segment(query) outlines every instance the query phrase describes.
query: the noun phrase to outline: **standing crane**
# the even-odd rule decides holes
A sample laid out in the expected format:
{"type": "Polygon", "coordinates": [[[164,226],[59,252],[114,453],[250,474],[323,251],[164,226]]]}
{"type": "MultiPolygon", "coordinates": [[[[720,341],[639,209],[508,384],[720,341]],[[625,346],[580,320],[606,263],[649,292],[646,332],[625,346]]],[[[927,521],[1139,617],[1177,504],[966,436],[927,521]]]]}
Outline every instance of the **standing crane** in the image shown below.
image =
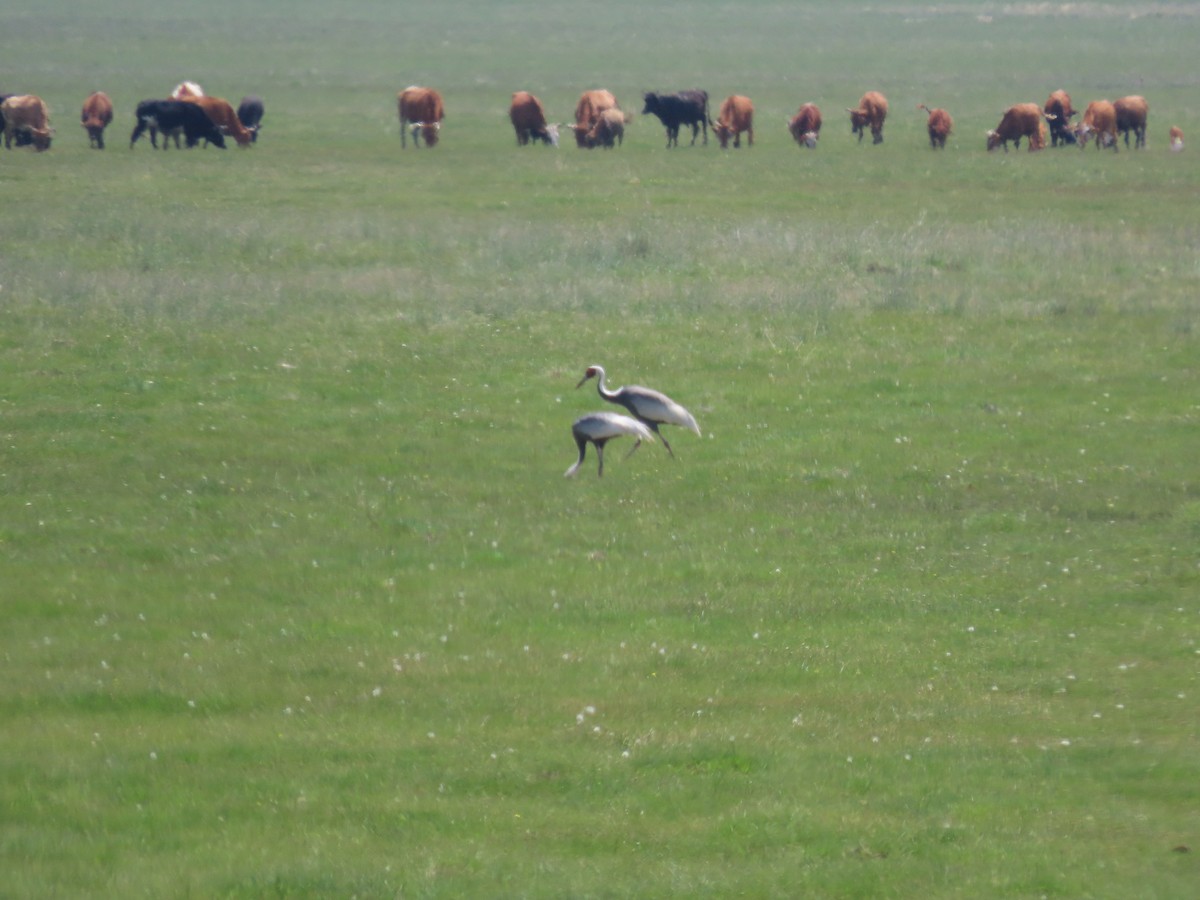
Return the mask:
{"type": "MultiPolygon", "coordinates": [[[[672,424],[687,428],[700,436],[701,431],[694,417],[682,406],[660,392],[645,387],[634,385],[620,387],[614,390],[607,390],[605,370],[600,365],[591,365],[587,369],[584,376],[577,385],[577,389],[592,377],[596,377],[599,396],[608,401],[623,406],[637,419],[644,424],[661,439],[669,454],[674,456],[670,446],[659,430],[660,424],[672,424]]],[[[640,437],[630,454],[640,445],[640,437]]]]}
{"type": "Polygon", "coordinates": [[[605,444],[610,440],[626,435],[637,437],[637,442],[633,449],[636,450],[642,440],[655,440],[651,430],[641,422],[627,416],[607,411],[603,411],[582,416],[572,424],[572,433],[578,447],[579,456],[577,460],[565,473],[565,477],[572,477],[578,470],[584,461],[588,442],[595,445],[599,464],[598,477],[603,475],[603,452],[605,444]]]}

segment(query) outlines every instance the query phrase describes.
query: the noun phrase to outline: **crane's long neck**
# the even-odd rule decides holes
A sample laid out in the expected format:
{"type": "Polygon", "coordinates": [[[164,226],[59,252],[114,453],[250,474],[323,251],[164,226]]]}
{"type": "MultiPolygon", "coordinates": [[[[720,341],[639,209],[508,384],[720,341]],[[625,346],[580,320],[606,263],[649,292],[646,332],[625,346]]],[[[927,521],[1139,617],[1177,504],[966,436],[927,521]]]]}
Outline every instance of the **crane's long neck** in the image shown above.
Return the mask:
{"type": "Polygon", "coordinates": [[[603,368],[597,367],[597,387],[599,395],[604,399],[610,402],[617,402],[617,396],[620,390],[608,390],[606,383],[606,375],[603,368]]]}

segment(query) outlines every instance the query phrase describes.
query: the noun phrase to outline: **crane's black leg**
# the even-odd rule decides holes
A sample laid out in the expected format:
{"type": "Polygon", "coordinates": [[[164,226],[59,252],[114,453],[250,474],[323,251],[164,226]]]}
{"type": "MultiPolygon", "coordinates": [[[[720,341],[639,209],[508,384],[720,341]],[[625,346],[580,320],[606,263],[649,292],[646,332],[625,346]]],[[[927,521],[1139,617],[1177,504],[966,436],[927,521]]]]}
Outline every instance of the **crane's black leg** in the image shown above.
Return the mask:
{"type": "Polygon", "coordinates": [[[661,433],[657,424],[657,423],[648,425],[662,442],[669,455],[674,456],[673,451],[665,437],[661,433]]]}
{"type": "Polygon", "coordinates": [[[603,452],[605,441],[595,441],[598,459],[598,477],[602,477],[603,473],[603,452]]]}

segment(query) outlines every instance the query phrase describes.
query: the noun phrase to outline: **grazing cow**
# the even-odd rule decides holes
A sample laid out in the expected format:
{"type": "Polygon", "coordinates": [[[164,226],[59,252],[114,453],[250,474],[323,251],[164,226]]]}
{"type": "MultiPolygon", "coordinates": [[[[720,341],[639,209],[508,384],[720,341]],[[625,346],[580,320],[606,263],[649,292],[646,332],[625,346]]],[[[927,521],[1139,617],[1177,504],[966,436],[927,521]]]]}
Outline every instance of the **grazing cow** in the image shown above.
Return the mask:
{"type": "Polygon", "coordinates": [[[516,134],[516,139],[519,146],[526,146],[531,139],[543,141],[547,145],[558,147],[558,125],[547,125],[543,106],[537,97],[526,91],[513,92],[510,108],[510,118],[516,134]]]}
{"type": "Polygon", "coordinates": [[[789,131],[796,142],[811,149],[816,147],[822,123],[822,117],[819,109],[814,103],[804,103],[788,123],[789,131]]]}
{"type": "Polygon", "coordinates": [[[921,104],[916,108],[925,110],[928,114],[927,129],[932,149],[945,148],[947,136],[952,132],[953,122],[951,115],[944,109],[938,108],[930,110],[927,105],[921,104]]]}
{"type": "Polygon", "coordinates": [[[49,125],[47,108],[42,99],[34,95],[11,95],[0,104],[0,115],[4,122],[4,137],[5,147],[11,149],[14,140],[18,147],[31,143],[39,153],[50,148],[53,132],[49,125]]]}
{"type": "Polygon", "coordinates": [[[130,148],[148,128],[151,132],[151,141],[155,148],[155,131],[162,131],[164,137],[162,149],[166,150],[168,146],[167,135],[176,130],[183,132],[188,147],[194,147],[202,138],[222,149],[226,147],[223,135],[202,107],[193,102],[167,99],[163,100],[144,100],[136,108],[137,123],[131,135],[130,148]]]}
{"type": "Polygon", "coordinates": [[[703,129],[703,143],[707,144],[709,114],[708,109],[708,93],[703,90],[687,90],[674,93],[645,92],[643,115],[653,114],[660,119],[667,132],[667,147],[678,146],[678,133],[682,125],[690,125],[692,129],[692,147],[701,129],[703,129]]]}
{"type": "Polygon", "coordinates": [[[608,109],[620,109],[613,94],[607,90],[598,89],[585,91],[581,94],[575,109],[575,123],[569,127],[574,131],[578,148],[589,148],[588,135],[593,129],[602,113],[608,109]]]}
{"type": "Polygon", "coordinates": [[[1124,135],[1125,146],[1129,148],[1129,132],[1133,130],[1135,137],[1135,148],[1141,148],[1145,146],[1148,112],[1148,104],[1143,96],[1133,95],[1119,99],[1113,103],[1116,116],[1116,129],[1124,135]]]}
{"type": "Polygon", "coordinates": [[[1184,146],[1183,131],[1177,126],[1172,126],[1169,131],[1170,149],[1173,152],[1179,152],[1183,150],[1184,146]]]}
{"type": "Polygon", "coordinates": [[[587,146],[591,148],[599,146],[610,149],[623,143],[624,127],[627,120],[624,112],[616,108],[610,108],[601,112],[592,128],[586,135],[587,146]]]}
{"type": "Polygon", "coordinates": [[[870,91],[863,95],[857,108],[847,110],[851,117],[852,129],[852,134],[857,134],[860,143],[863,137],[865,127],[869,127],[873,137],[873,144],[883,143],[882,129],[888,112],[888,104],[886,99],[880,92],[870,91]]]}
{"type": "Polygon", "coordinates": [[[723,101],[720,107],[717,123],[710,123],[713,131],[723,149],[727,148],[731,136],[735,148],[740,147],[741,133],[746,132],[748,139],[748,146],[753,146],[753,121],[754,109],[752,101],[745,96],[731,95],[723,101]]]}
{"type": "Polygon", "coordinates": [[[262,99],[256,95],[248,95],[243,97],[236,112],[239,122],[251,135],[252,141],[256,142],[264,113],[264,107],[262,99]]]}
{"type": "Polygon", "coordinates": [[[212,122],[222,134],[232,136],[240,147],[248,147],[253,141],[253,134],[242,125],[230,103],[222,98],[209,96],[185,96],[182,101],[197,105],[206,113],[212,122]]]}
{"type": "Polygon", "coordinates": [[[1049,125],[1050,138],[1052,147],[1056,147],[1060,141],[1064,144],[1075,143],[1075,135],[1069,120],[1077,113],[1072,107],[1070,95],[1062,89],[1052,92],[1046,101],[1043,108],[1044,116],[1049,125]]]}
{"type": "Polygon", "coordinates": [[[1003,146],[1004,151],[1008,153],[1008,141],[1012,140],[1018,150],[1022,136],[1028,138],[1028,148],[1030,152],[1042,149],[1045,143],[1042,121],[1042,109],[1034,103],[1020,103],[1009,107],[1004,113],[1000,122],[996,128],[987,132],[987,151],[993,151],[997,145],[1003,146]]]}
{"type": "Polygon", "coordinates": [[[97,149],[104,149],[104,141],[103,136],[105,128],[110,124],[113,118],[113,107],[110,99],[104,92],[94,92],[84,101],[81,114],[81,121],[88,134],[90,146],[97,149]]]}
{"type": "Polygon", "coordinates": [[[427,147],[434,147],[438,142],[441,122],[444,118],[444,109],[442,97],[435,89],[425,87],[411,86],[398,93],[397,97],[402,143],[402,147],[406,146],[406,125],[411,122],[414,146],[419,146],[420,140],[419,136],[423,136],[427,147]]]}
{"type": "Polygon", "coordinates": [[[1117,118],[1114,104],[1106,100],[1090,102],[1084,112],[1082,122],[1073,129],[1081,150],[1085,147],[1088,140],[1095,136],[1097,149],[1111,146],[1114,152],[1118,152],[1117,137],[1117,118]]]}
{"type": "Polygon", "coordinates": [[[205,96],[203,89],[197,83],[190,81],[183,81],[175,87],[169,96],[170,99],[181,100],[192,98],[205,96]]]}

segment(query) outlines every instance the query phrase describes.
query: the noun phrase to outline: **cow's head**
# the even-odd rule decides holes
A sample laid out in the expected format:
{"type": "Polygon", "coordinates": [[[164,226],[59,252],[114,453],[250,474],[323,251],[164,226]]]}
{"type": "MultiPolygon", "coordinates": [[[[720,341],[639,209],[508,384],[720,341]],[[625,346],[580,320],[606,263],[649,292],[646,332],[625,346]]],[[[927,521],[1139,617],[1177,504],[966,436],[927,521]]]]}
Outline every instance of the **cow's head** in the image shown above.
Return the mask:
{"type": "Polygon", "coordinates": [[[719,142],[722,149],[727,148],[729,140],[734,134],[734,128],[728,124],[721,122],[711,123],[712,130],[719,142]]]}
{"type": "Polygon", "coordinates": [[[802,134],[802,142],[807,148],[812,149],[816,147],[819,135],[818,132],[812,131],[802,134]]]}
{"type": "Polygon", "coordinates": [[[440,126],[439,122],[427,123],[422,125],[422,135],[425,141],[427,147],[431,147],[436,146],[439,138],[440,126]]]}
{"type": "Polygon", "coordinates": [[[986,132],[987,140],[986,150],[990,152],[995,149],[1001,142],[1001,140],[999,132],[995,130],[990,130],[986,132]]]}
{"type": "Polygon", "coordinates": [[[1077,143],[1081,149],[1085,147],[1094,130],[1092,126],[1086,123],[1081,123],[1074,126],[1071,130],[1077,143]]]}
{"type": "Polygon", "coordinates": [[[644,92],[644,108],[642,112],[643,115],[648,115],[656,113],[659,108],[659,98],[656,92],[644,92]]]}
{"type": "Polygon", "coordinates": [[[853,109],[847,108],[847,111],[850,115],[852,126],[852,130],[856,132],[860,131],[869,124],[869,114],[867,110],[859,108],[853,109]]]}
{"type": "Polygon", "coordinates": [[[559,141],[559,124],[547,124],[541,136],[544,143],[554,147],[558,147],[559,141]]]}

